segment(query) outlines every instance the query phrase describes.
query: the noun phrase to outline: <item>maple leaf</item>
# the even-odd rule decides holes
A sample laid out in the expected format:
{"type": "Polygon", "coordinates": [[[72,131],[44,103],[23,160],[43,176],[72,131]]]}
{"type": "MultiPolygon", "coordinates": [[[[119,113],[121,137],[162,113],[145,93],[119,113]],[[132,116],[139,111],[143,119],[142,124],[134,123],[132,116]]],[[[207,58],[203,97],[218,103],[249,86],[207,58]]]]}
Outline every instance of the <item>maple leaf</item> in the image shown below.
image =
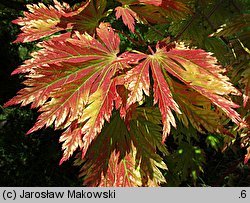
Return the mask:
{"type": "Polygon", "coordinates": [[[116,91],[116,79],[113,77],[118,70],[123,69],[125,63],[120,63],[118,57],[120,40],[117,34],[110,28],[104,24],[100,24],[100,26],[97,30],[97,34],[100,40],[99,41],[87,34],[76,33],[76,38],[70,38],[59,41],[57,39],[46,41],[40,44],[42,49],[34,53],[34,58],[26,61],[24,67],[19,68],[17,72],[27,72],[27,65],[29,70],[28,79],[24,83],[29,86],[19,92],[18,95],[6,103],[5,107],[11,105],[22,103],[23,106],[33,102],[32,107],[36,107],[43,106],[38,110],[42,112],[33,128],[28,131],[29,134],[45,126],[47,127],[54,123],[56,129],[64,129],[70,126],[63,135],[60,141],[65,141],[64,148],[64,155],[60,163],[68,159],[76,148],[73,139],[80,140],[80,136],[84,137],[82,143],[78,146],[84,147],[83,152],[85,153],[90,143],[101,130],[104,120],[109,120],[113,107],[113,103],[119,96],[116,91]],[[78,123],[71,126],[72,122],[78,123]]]}
{"type": "Polygon", "coordinates": [[[78,156],[75,165],[83,165],[79,176],[84,177],[84,185],[97,186],[143,186],[157,186],[161,183],[166,182],[159,168],[163,169],[167,168],[162,159],[157,153],[157,149],[161,151],[164,154],[168,154],[166,147],[161,142],[161,128],[159,125],[161,122],[161,116],[159,110],[155,107],[140,107],[135,110],[137,116],[130,120],[131,129],[128,131],[125,122],[121,118],[118,112],[114,112],[110,122],[105,125],[98,137],[94,139],[82,161],[78,156]]]}
{"type": "Polygon", "coordinates": [[[161,132],[162,130],[160,126],[161,122],[161,115],[159,109],[155,107],[151,108],[152,107],[138,107],[137,110],[137,116],[131,120],[131,127],[130,134],[133,144],[136,148],[136,169],[138,166],[141,176],[142,186],[157,186],[161,184],[167,182],[159,169],[167,170],[167,166],[163,161],[162,157],[157,154],[157,149],[163,154],[167,156],[168,152],[166,148],[162,142],[162,136],[161,132]]]}
{"type": "MultiPolygon", "coordinates": [[[[194,50],[186,47],[182,44],[169,43],[166,39],[158,42],[154,52],[149,46],[150,55],[136,51],[121,53],[119,49],[120,39],[108,23],[99,23],[100,19],[104,17],[107,4],[107,0],[87,0],[71,9],[69,5],[54,0],[54,6],[46,6],[42,3],[27,6],[28,10],[23,16],[12,22],[22,26],[22,32],[14,42],[29,42],[42,39],[37,45],[40,49],[31,54],[32,58],[26,61],[11,74],[25,73],[26,79],[23,83],[26,87],[18,92],[16,96],[6,103],[4,107],[17,104],[23,106],[31,104],[31,108],[39,108],[40,114],[35,125],[26,133],[31,133],[44,127],[53,126],[55,130],[64,130],[59,140],[62,144],[63,156],[60,161],[60,165],[72,156],[79,147],[81,152],[77,159],[78,165],[83,165],[80,172],[86,186],[158,186],[166,182],[165,177],[161,171],[169,170],[162,157],[169,154],[164,143],[172,125],[176,128],[176,121],[174,116],[178,117],[186,127],[190,124],[200,132],[221,133],[231,135],[223,126],[227,117],[231,118],[237,125],[245,127],[249,121],[248,113],[244,121],[234,109],[240,107],[229,98],[230,94],[242,95],[229,81],[229,77],[224,75],[225,71],[211,54],[199,49],[194,50]]],[[[116,20],[121,17],[123,22],[131,32],[135,32],[135,21],[145,25],[156,24],[152,29],[156,34],[158,25],[165,24],[166,28],[161,27],[162,32],[167,31],[169,19],[180,19],[191,13],[187,0],[118,0],[122,5],[108,11],[115,11],[116,20]]],[[[204,158],[200,149],[183,142],[172,156],[177,167],[173,172],[178,175],[182,171],[180,178],[184,179],[189,175],[189,171],[195,172],[194,179],[197,172],[201,171],[204,158]]],[[[249,49],[243,45],[240,34],[235,31],[235,27],[242,30],[247,26],[238,19],[220,32],[215,33],[216,36],[224,36],[237,35],[242,48],[249,54],[249,49]]],[[[239,81],[244,87],[244,105],[248,112],[249,84],[249,70],[245,68],[239,81]]],[[[244,129],[241,133],[243,147],[247,146],[249,130],[244,129]]],[[[249,159],[249,147],[244,162],[247,163],[249,159]]],[[[153,36],[151,42],[157,42],[158,38],[153,36]]],[[[245,36],[250,32],[246,28],[245,36]]],[[[193,127],[188,134],[194,131],[193,127]]]]}
{"type": "Polygon", "coordinates": [[[176,116],[182,121],[187,128],[188,128],[190,122],[192,126],[202,133],[210,132],[211,133],[217,133],[226,134],[232,136],[223,126],[226,120],[226,116],[220,111],[214,107],[209,99],[199,93],[188,87],[179,83],[173,81],[172,86],[174,89],[174,97],[175,101],[179,104],[180,108],[183,113],[176,116]]]}
{"type": "Polygon", "coordinates": [[[249,67],[247,68],[243,71],[241,75],[242,77],[240,81],[239,82],[244,85],[244,90],[243,88],[244,94],[243,101],[243,105],[246,107],[250,97],[250,76],[249,61],[247,65],[246,63],[246,67],[249,67]]]}
{"type": "Polygon", "coordinates": [[[132,151],[131,147],[131,143],[129,133],[123,120],[122,120],[117,112],[114,112],[110,122],[105,125],[98,137],[94,139],[89,148],[83,160],[82,158],[82,154],[76,161],[82,160],[78,163],[74,163],[77,165],[84,163],[80,171],[80,177],[84,177],[84,185],[93,186],[141,186],[140,173],[135,168],[135,158],[132,151]]]}
{"type": "Polygon", "coordinates": [[[250,33],[246,31],[248,30],[247,29],[250,25],[250,14],[244,14],[237,17],[231,21],[225,24],[221,25],[219,29],[214,33],[209,36],[231,36],[238,35],[243,29],[244,34],[250,33]]]}
{"type": "Polygon", "coordinates": [[[174,127],[176,124],[171,109],[178,113],[181,113],[177,104],[174,100],[167,81],[172,81],[170,74],[211,101],[214,105],[219,107],[222,111],[238,125],[246,125],[246,123],[242,120],[240,116],[233,108],[238,108],[239,106],[223,96],[231,94],[240,95],[240,92],[229,83],[229,78],[221,74],[225,71],[221,66],[217,65],[216,59],[206,52],[202,50],[196,50],[185,48],[182,44],[177,44],[176,47],[168,51],[165,47],[160,48],[160,43],[158,43],[156,47],[156,52],[151,55],[145,55],[143,61],[127,73],[126,85],[130,93],[128,96],[128,105],[129,105],[135,102],[140,102],[142,98],[142,94],[143,90],[148,96],[150,82],[147,76],[142,75],[147,74],[150,66],[154,83],[153,89],[154,93],[154,104],[158,103],[162,115],[163,129],[163,143],[170,130],[170,122],[174,127]]]}
{"type": "Polygon", "coordinates": [[[159,0],[155,1],[151,0],[140,0],[136,1],[124,0],[119,0],[123,5],[123,7],[128,7],[131,9],[127,10],[122,10],[125,12],[124,15],[124,19],[123,21],[125,25],[130,24],[134,24],[134,20],[140,17],[140,21],[144,22],[157,23],[157,24],[162,23],[168,23],[167,17],[168,18],[172,18],[179,19],[191,13],[190,9],[183,3],[178,1],[170,0],[172,1],[166,0],[159,0]],[[129,18],[130,22],[127,22],[129,18]],[[126,21],[125,17],[127,17],[126,21]],[[135,16],[136,13],[136,18],[135,16]],[[132,17],[134,18],[133,20],[132,17]]]}
{"type": "Polygon", "coordinates": [[[177,47],[167,52],[167,55],[171,60],[163,56],[166,60],[166,70],[170,73],[188,86],[192,88],[212,101],[212,103],[222,109],[228,117],[232,119],[238,126],[244,123],[237,112],[232,108],[238,108],[239,106],[221,95],[227,95],[231,94],[240,95],[242,94],[229,82],[229,78],[221,73],[226,72],[221,66],[217,65],[216,59],[209,54],[202,50],[194,50],[185,48],[183,45],[177,45],[177,47]]]}
{"type": "Polygon", "coordinates": [[[83,3],[79,6],[72,9],[70,7],[66,2],[62,4],[56,0],[54,0],[54,6],[46,6],[42,3],[36,4],[32,4],[27,5],[28,11],[24,12],[24,17],[20,17],[12,22],[21,26],[22,33],[18,35],[17,39],[13,42],[29,42],[34,41],[53,34],[63,30],[76,29],[81,32],[88,31],[86,32],[93,33],[98,25],[99,21],[103,15],[104,10],[106,6],[106,1],[102,0],[98,0],[94,5],[94,2],[89,0],[85,3],[83,3]]]}
{"type": "Polygon", "coordinates": [[[149,67],[151,67],[153,79],[154,79],[154,104],[159,103],[159,107],[162,114],[163,130],[163,143],[170,130],[170,122],[173,126],[177,126],[176,125],[171,109],[175,110],[176,112],[181,113],[176,103],[171,96],[171,93],[162,73],[160,69],[160,64],[151,56],[153,55],[147,56],[145,55],[146,59],[141,63],[133,69],[127,73],[126,80],[127,88],[131,91],[128,96],[127,105],[128,106],[136,102],[140,102],[143,97],[143,90],[149,97],[149,88],[150,84],[149,75],[149,67]]]}
{"type": "Polygon", "coordinates": [[[131,31],[132,32],[134,33],[135,20],[133,20],[137,18],[137,14],[129,8],[123,7],[117,7],[115,8],[116,12],[116,19],[120,18],[121,17],[122,17],[123,23],[128,26],[128,27],[131,31]]]}
{"type": "Polygon", "coordinates": [[[248,147],[247,150],[247,154],[245,155],[244,164],[247,164],[250,158],[250,147],[248,147]]]}

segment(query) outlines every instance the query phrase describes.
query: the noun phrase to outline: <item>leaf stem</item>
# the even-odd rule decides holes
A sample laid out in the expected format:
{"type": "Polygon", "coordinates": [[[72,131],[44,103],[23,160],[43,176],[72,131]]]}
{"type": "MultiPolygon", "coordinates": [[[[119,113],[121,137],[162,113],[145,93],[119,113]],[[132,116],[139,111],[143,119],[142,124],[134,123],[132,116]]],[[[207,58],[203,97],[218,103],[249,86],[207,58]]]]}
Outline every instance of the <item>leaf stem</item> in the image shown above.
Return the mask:
{"type": "Polygon", "coordinates": [[[143,40],[139,33],[135,30],[134,31],[134,32],[137,36],[139,40],[140,43],[144,45],[146,45],[145,41],[143,40]]]}
{"type": "Polygon", "coordinates": [[[153,56],[154,52],[150,46],[148,46],[148,48],[153,56]]]}

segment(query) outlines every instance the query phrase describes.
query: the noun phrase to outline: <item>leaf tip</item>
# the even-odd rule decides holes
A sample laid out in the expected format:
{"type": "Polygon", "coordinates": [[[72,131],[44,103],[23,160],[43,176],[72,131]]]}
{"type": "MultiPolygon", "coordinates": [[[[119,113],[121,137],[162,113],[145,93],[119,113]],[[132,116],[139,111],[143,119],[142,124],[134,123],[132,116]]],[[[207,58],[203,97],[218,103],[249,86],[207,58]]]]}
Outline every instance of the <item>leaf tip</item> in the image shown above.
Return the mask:
{"type": "Polygon", "coordinates": [[[250,147],[248,147],[247,150],[247,154],[245,156],[244,160],[244,164],[245,166],[248,162],[250,158],[250,147]]]}
{"type": "Polygon", "coordinates": [[[34,127],[30,129],[26,134],[27,135],[28,135],[35,131],[34,127]]]}
{"type": "Polygon", "coordinates": [[[64,162],[68,159],[64,157],[62,158],[61,159],[59,163],[59,166],[61,166],[63,162],[64,162]]]}

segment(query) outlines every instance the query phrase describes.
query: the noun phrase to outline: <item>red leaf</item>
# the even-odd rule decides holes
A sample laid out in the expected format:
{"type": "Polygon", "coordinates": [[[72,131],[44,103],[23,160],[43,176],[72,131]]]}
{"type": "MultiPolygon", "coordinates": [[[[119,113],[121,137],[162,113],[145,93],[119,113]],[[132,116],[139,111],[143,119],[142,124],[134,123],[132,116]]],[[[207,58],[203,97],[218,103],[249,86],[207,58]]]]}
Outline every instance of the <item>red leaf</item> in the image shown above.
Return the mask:
{"type": "Polygon", "coordinates": [[[20,91],[18,95],[5,104],[5,106],[21,103],[25,105],[32,103],[32,107],[36,107],[43,106],[38,110],[42,112],[33,128],[29,130],[28,134],[45,126],[47,127],[54,123],[56,129],[64,129],[70,126],[63,134],[61,141],[66,141],[63,145],[64,153],[61,163],[69,158],[78,146],[83,147],[83,156],[92,141],[101,130],[105,120],[109,121],[115,101],[119,99],[119,95],[116,91],[116,80],[113,76],[118,72],[129,65],[122,63],[118,57],[120,40],[111,27],[101,24],[97,30],[98,40],[87,34],[82,34],[76,33],[76,37],[67,39],[67,38],[54,39],[40,43],[41,49],[33,54],[33,59],[27,60],[25,65],[18,68],[14,73],[25,72],[29,71],[28,78],[24,83],[29,86],[20,91]],[[74,122],[75,127],[72,126],[74,122]]]}
{"type": "Polygon", "coordinates": [[[130,92],[128,96],[127,103],[127,108],[132,104],[136,102],[141,102],[143,99],[143,91],[148,97],[149,95],[150,80],[149,75],[149,66],[150,60],[146,60],[142,63],[141,63],[130,71],[128,71],[125,78],[127,87],[130,92]]]}
{"type": "Polygon", "coordinates": [[[222,96],[223,95],[233,94],[238,95],[242,94],[229,82],[229,77],[221,74],[226,71],[220,66],[215,64],[217,63],[216,58],[212,57],[211,54],[199,49],[199,50],[186,49],[183,45],[177,45],[176,49],[173,49],[168,52],[163,51],[163,49],[158,49],[159,54],[162,51],[166,54],[167,58],[162,55],[165,61],[163,64],[167,71],[184,83],[197,91],[209,99],[217,106],[223,110],[229,118],[231,118],[238,126],[245,123],[240,117],[240,115],[232,108],[237,108],[240,106],[222,96]]]}
{"type": "MultiPolygon", "coordinates": [[[[116,52],[119,47],[120,40],[118,35],[110,35],[104,36],[100,33],[98,34],[101,39],[107,45],[104,46],[97,40],[92,37],[86,33],[86,34],[82,35],[78,32],[76,32],[76,38],[66,38],[69,36],[62,37],[61,35],[60,40],[56,37],[51,40],[42,42],[37,45],[42,48],[39,51],[32,53],[32,59],[26,60],[23,65],[18,68],[14,70],[12,74],[24,73],[32,71],[35,71],[37,67],[46,66],[50,64],[59,64],[63,62],[72,63],[81,63],[88,62],[94,60],[98,61],[98,58],[102,58],[103,56],[107,56],[107,53],[112,52],[110,53],[116,52]],[[110,41],[109,43],[109,37],[115,37],[110,41]]],[[[104,28],[102,24],[101,23],[100,27],[104,28]]]]}
{"type": "Polygon", "coordinates": [[[62,142],[64,142],[62,146],[62,148],[64,151],[63,157],[61,159],[59,165],[60,165],[69,158],[78,147],[80,147],[81,150],[83,146],[82,135],[82,134],[79,127],[78,129],[76,123],[72,123],[68,129],[62,134],[59,141],[62,142]]]}
{"type": "Polygon", "coordinates": [[[154,55],[149,55],[146,59],[137,66],[127,73],[126,78],[126,82],[129,90],[131,91],[128,98],[127,103],[127,107],[136,102],[142,101],[143,97],[143,90],[148,97],[149,95],[149,88],[150,84],[149,75],[149,66],[151,67],[153,79],[154,79],[154,104],[159,103],[159,107],[162,114],[163,130],[163,135],[162,142],[164,142],[166,137],[170,132],[170,122],[175,128],[176,126],[174,117],[171,111],[171,108],[178,113],[181,113],[176,103],[173,99],[167,83],[163,76],[160,63],[154,55]]]}
{"type": "Polygon", "coordinates": [[[173,0],[142,0],[134,1],[120,0],[120,2],[124,4],[122,5],[130,6],[130,9],[134,11],[141,20],[143,22],[147,21],[153,23],[157,24],[162,23],[167,23],[168,21],[167,17],[168,18],[180,19],[188,14],[192,13],[191,12],[187,5],[179,1],[173,0]]]}
{"type": "Polygon", "coordinates": [[[243,102],[244,107],[246,107],[248,102],[249,102],[250,96],[250,71],[249,66],[246,67],[249,67],[245,69],[241,75],[242,77],[240,81],[240,83],[244,85],[244,90],[243,88],[244,93],[243,102]]]}
{"type": "Polygon", "coordinates": [[[245,155],[244,164],[247,164],[250,158],[250,147],[248,147],[247,150],[247,154],[245,155]]]}
{"type": "Polygon", "coordinates": [[[24,17],[20,17],[17,19],[12,21],[12,22],[21,26],[24,26],[20,29],[24,32],[20,34],[19,34],[17,39],[13,42],[28,42],[36,40],[46,36],[48,36],[56,32],[63,30],[63,28],[57,27],[54,26],[59,23],[61,17],[69,7],[70,6],[66,4],[62,5],[57,1],[55,0],[54,3],[55,3],[55,7],[51,6],[47,7],[42,3],[36,4],[31,5],[31,4],[27,5],[29,12],[24,12],[24,17]]]}
{"type": "Polygon", "coordinates": [[[167,136],[170,132],[170,123],[175,127],[177,126],[176,125],[174,117],[171,111],[171,109],[172,109],[178,113],[181,113],[179,109],[178,104],[173,100],[172,95],[169,88],[167,83],[161,71],[161,64],[156,60],[152,60],[151,65],[152,73],[154,81],[154,103],[155,105],[158,101],[159,103],[159,108],[161,112],[162,116],[163,128],[163,135],[162,142],[164,143],[167,136]]]}
{"type": "Polygon", "coordinates": [[[162,115],[163,129],[163,142],[170,131],[170,123],[175,127],[175,120],[170,109],[173,109],[176,113],[181,113],[177,104],[172,97],[173,88],[167,83],[173,80],[167,75],[170,74],[175,77],[189,87],[193,89],[209,99],[213,104],[217,106],[230,118],[239,126],[246,126],[246,123],[242,120],[240,116],[233,108],[238,108],[239,106],[224,96],[228,96],[230,94],[240,95],[240,92],[230,84],[228,77],[222,74],[224,70],[221,66],[217,65],[217,60],[209,54],[202,50],[196,50],[188,49],[181,45],[177,44],[176,48],[169,50],[164,47],[160,48],[158,44],[156,48],[156,53],[147,56],[145,60],[128,72],[126,77],[127,88],[131,91],[128,100],[128,106],[133,103],[142,101],[142,90],[148,95],[149,85],[149,77],[144,75],[148,73],[149,66],[151,69],[154,82],[154,104],[159,103],[159,107],[162,115]]]}
{"type": "Polygon", "coordinates": [[[37,40],[63,30],[76,29],[81,32],[86,32],[93,33],[98,25],[99,21],[103,14],[106,4],[106,0],[99,0],[95,2],[88,0],[88,1],[73,9],[71,9],[69,5],[65,3],[61,4],[56,0],[54,0],[54,6],[47,7],[42,3],[30,5],[31,4],[27,5],[28,12],[24,12],[24,17],[20,17],[12,22],[21,26],[22,33],[18,35],[18,37],[14,42],[29,42],[37,40]]]}
{"type": "MultiPolygon", "coordinates": [[[[72,74],[64,76],[61,80],[58,78],[59,82],[56,83],[56,84],[57,86],[64,82],[62,85],[50,92],[46,89],[45,94],[53,98],[42,106],[39,110],[39,112],[43,112],[38,118],[38,120],[31,130],[29,130],[28,133],[31,133],[41,128],[45,125],[47,127],[54,123],[55,123],[55,129],[59,128],[63,126],[67,127],[73,121],[78,118],[88,101],[90,93],[90,88],[96,77],[98,73],[92,73],[92,66],[91,68],[81,69],[72,74]],[[82,77],[87,77],[86,81],[82,81],[82,77]],[[70,115],[70,118],[67,116],[70,115]],[[77,108],[74,107],[77,106],[77,108]]],[[[73,67],[69,65],[70,70],[71,72],[73,67]]],[[[65,63],[64,65],[65,69],[67,66],[65,63]]],[[[53,84],[56,81],[52,81],[53,84]]],[[[66,69],[63,70],[66,72],[66,69]]]]}
{"type": "Polygon", "coordinates": [[[137,17],[136,13],[129,8],[123,7],[116,7],[116,19],[117,19],[121,17],[122,17],[123,23],[128,26],[128,27],[131,31],[132,32],[134,33],[135,20],[133,20],[137,18],[137,17]]]}
{"type": "Polygon", "coordinates": [[[109,163],[109,167],[106,173],[107,174],[102,174],[101,181],[99,186],[104,187],[102,186],[109,187],[130,187],[138,185],[140,185],[140,181],[137,181],[138,177],[135,177],[135,168],[134,170],[135,165],[135,161],[133,156],[132,153],[127,155],[121,160],[119,158],[120,154],[118,153],[113,152],[111,155],[109,163]]]}

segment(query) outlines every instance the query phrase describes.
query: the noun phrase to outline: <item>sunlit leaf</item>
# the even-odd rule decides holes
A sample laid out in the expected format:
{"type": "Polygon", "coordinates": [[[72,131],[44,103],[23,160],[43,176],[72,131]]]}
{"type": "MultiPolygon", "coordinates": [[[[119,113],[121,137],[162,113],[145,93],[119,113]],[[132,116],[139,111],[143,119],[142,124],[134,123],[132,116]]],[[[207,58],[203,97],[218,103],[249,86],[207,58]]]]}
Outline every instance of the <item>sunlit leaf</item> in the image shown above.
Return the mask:
{"type": "MultiPolygon", "coordinates": [[[[180,114],[181,112],[179,109],[178,104],[184,100],[176,101],[173,99],[171,90],[174,91],[171,87],[172,84],[170,74],[188,87],[206,98],[214,105],[218,107],[230,118],[238,125],[246,125],[246,123],[242,120],[240,116],[233,108],[238,108],[239,106],[231,101],[227,96],[230,94],[241,95],[241,93],[229,82],[229,78],[222,73],[226,71],[219,65],[217,65],[216,59],[203,50],[199,50],[189,49],[178,43],[175,48],[173,48],[168,51],[166,47],[161,48],[159,43],[156,48],[156,52],[151,55],[145,55],[143,61],[128,72],[127,78],[128,88],[131,91],[128,98],[128,105],[135,102],[139,102],[142,100],[143,90],[147,96],[149,93],[149,85],[150,87],[148,76],[144,76],[149,72],[149,68],[151,69],[154,82],[153,88],[154,94],[154,104],[158,103],[162,115],[163,129],[163,142],[170,131],[170,123],[176,128],[175,119],[171,111],[171,109],[180,114]]],[[[188,114],[192,116],[192,111],[188,114]]],[[[188,95],[191,91],[187,91],[188,95]]]]}
{"type": "Polygon", "coordinates": [[[116,7],[116,19],[120,18],[121,17],[122,17],[123,23],[128,26],[128,27],[131,31],[132,32],[134,33],[135,19],[137,18],[137,14],[129,8],[123,7],[116,7]]]}
{"type": "Polygon", "coordinates": [[[32,103],[32,107],[37,107],[42,106],[39,110],[41,114],[33,128],[29,130],[28,134],[46,126],[55,125],[55,129],[62,129],[69,127],[60,140],[68,143],[62,146],[65,150],[63,160],[67,160],[76,148],[76,144],[71,140],[79,140],[83,139],[79,145],[85,153],[89,145],[95,137],[101,130],[105,120],[109,121],[112,111],[114,102],[119,96],[116,92],[116,81],[113,77],[115,73],[122,69],[124,65],[118,61],[117,55],[119,52],[119,45],[120,41],[118,35],[114,33],[112,29],[103,24],[97,30],[99,41],[87,34],[82,34],[76,33],[77,38],[68,38],[62,41],[54,40],[45,41],[41,45],[42,49],[34,53],[35,59],[26,61],[26,65],[20,67],[17,72],[27,72],[27,66],[29,66],[29,72],[28,79],[24,83],[28,86],[19,92],[18,95],[5,104],[5,106],[21,103],[25,105],[32,103]],[[76,127],[71,127],[73,121],[76,127]]]}
{"type": "Polygon", "coordinates": [[[54,6],[46,6],[42,3],[35,4],[31,4],[27,5],[28,11],[24,11],[24,17],[20,17],[12,22],[21,26],[22,33],[18,35],[18,37],[14,42],[29,42],[37,40],[44,37],[49,36],[60,31],[72,29],[76,29],[81,32],[86,32],[93,33],[96,27],[98,27],[99,21],[103,16],[104,10],[106,6],[106,0],[97,0],[94,4],[94,1],[89,0],[83,3],[79,6],[72,9],[70,7],[67,3],[61,3],[56,0],[54,0],[54,6]]]}

